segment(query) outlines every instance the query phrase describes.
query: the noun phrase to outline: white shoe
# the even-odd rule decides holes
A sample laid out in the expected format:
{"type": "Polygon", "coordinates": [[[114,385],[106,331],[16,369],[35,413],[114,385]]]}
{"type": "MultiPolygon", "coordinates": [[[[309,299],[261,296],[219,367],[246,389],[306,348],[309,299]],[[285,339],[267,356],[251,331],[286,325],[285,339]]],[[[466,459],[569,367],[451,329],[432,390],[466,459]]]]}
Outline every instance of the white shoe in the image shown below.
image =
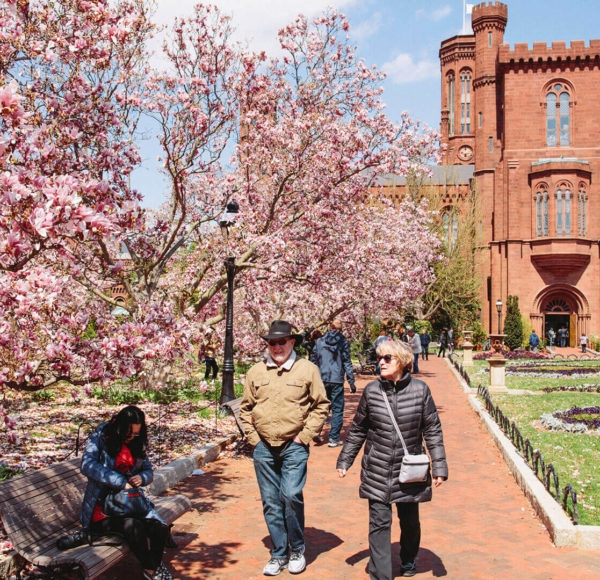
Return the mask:
{"type": "Polygon", "coordinates": [[[292,574],[298,574],[304,571],[306,567],[306,561],[304,555],[304,547],[296,550],[292,550],[290,555],[289,562],[289,572],[292,574]]]}
{"type": "Polygon", "coordinates": [[[287,559],[281,558],[271,558],[271,560],[264,566],[263,570],[263,574],[267,576],[276,576],[284,569],[289,565],[287,559]]]}

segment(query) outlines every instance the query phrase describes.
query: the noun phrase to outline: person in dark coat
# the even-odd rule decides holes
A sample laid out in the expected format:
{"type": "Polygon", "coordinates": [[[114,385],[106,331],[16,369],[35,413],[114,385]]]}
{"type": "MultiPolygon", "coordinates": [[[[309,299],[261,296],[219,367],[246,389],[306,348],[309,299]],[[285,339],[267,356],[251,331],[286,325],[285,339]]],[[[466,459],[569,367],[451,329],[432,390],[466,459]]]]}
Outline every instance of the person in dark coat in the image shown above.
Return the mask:
{"type": "Polygon", "coordinates": [[[448,346],[448,333],[447,328],[444,328],[441,333],[439,339],[439,344],[438,357],[445,357],[446,350],[448,346]]]}
{"type": "Polygon", "coordinates": [[[423,328],[421,333],[419,336],[422,348],[422,360],[428,360],[428,349],[431,342],[431,338],[425,327],[423,328]]]}
{"type": "Polygon", "coordinates": [[[348,341],[341,332],[342,324],[340,320],[333,320],[330,326],[330,330],[321,338],[317,341],[310,360],[318,366],[328,398],[331,402],[331,425],[328,447],[337,447],[341,445],[340,434],[343,423],[344,399],[344,380],[347,379],[352,393],[356,393],[355,379],[352,364],[350,347],[348,341]]]}
{"type": "Polygon", "coordinates": [[[395,341],[382,343],[377,350],[381,371],[380,379],[371,382],[365,387],[345,443],[337,461],[338,476],[344,478],[364,443],[365,447],[362,459],[359,495],[369,501],[369,544],[370,556],[368,571],[372,580],[393,580],[390,533],[392,521],[391,504],[396,504],[401,529],[400,552],[403,576],[413,576],[416,572],[415,559],[419,550],[421,533],[419,517],[419,503],[432,500],[432,484],[437,488],[448,478],[448,472],[441,425],[433,398],[426,383],[411,376],[413,354],[404,343],[395,341]],[[431,459],[431,469],[426,481],[421,483],[400,483],[399,476],[404,451],[389,414],[383,397],[387,398],[410,454],[424,454],[424,442],[431,459]]]}
{"type": "Polygon", "coordinates": [[[108,491],[149,485],[153,479],[153,471],[146,452],[147,444],[147,431],[144,413],[138,407],[131,405],[124,408],[109,421],[101,423],[89,439],[82,460],[81,471],[88,479],[81,511],[81,520],[83,532],[98,536],[119,534],[123,537],[144,568],[143,577],[147,580],[170,580],[172,576],[162,561],[164,549],[172,540],[170,536],[170,528],[152,507],[144,518],[107,516],[103,510],[103,499],[108,491]]]}

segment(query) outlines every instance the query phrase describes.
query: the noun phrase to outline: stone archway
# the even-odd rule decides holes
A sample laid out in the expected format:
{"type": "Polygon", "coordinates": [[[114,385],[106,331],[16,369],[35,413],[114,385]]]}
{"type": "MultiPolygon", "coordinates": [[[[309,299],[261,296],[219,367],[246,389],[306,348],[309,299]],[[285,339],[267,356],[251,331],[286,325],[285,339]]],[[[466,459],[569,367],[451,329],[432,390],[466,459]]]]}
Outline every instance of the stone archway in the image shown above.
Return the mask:
{"type": "Polygon", "coordinates": [[[558,331],[562,326],[568,330],[568,338],[567,345],[573,347],[577,346],[579,336],[583,333],[587,333],[588,322],[590,318],[589,305],[587,299],[577,288],[567,285],[552,285],[542,290],[536,297],[532,310],[531,319],[534,326],[540,332],[540,336],[548,338],[549,329],[552,328],[557,339],[558,331]]]}

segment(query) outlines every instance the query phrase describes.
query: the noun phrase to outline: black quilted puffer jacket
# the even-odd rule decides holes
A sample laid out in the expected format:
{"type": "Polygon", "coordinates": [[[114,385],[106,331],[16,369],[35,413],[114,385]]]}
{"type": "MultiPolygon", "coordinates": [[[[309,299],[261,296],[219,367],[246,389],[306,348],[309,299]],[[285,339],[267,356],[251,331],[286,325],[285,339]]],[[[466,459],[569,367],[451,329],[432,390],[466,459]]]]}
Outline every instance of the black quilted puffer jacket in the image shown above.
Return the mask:
{"type": "Polygon", "coordinates": [[[397,383],[381,379],[370,382],[365,388],[352,424],[337,462],[337,469],[348,469],[353,463],[362,446],[366,442],[362,462],[361,483],[359,491],[360,497],[388,503],[405,502],[424,502],[432,499],[431,476],[448,478],[448,470],[440,421],[429,387],[423,381],[413,378],[407,371],[397,383]],[[424,453],[424,440],[432,461],[432,470],[426,482],[401,484],[398,479],[402,458],[404,454],[403,447],[387,411],[381,386],[387,397],[410,454],[424,453]]]}

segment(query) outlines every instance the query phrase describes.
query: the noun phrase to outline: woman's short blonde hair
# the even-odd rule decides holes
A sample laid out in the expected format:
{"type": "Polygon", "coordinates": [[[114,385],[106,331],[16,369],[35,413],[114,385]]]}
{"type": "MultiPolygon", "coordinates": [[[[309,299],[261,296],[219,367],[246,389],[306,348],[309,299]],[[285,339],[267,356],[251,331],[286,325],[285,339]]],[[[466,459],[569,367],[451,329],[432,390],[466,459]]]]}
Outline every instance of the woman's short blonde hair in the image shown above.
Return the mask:
{"type": "Polygon", "coordinates": [[[414,361],[414,355],[410,348],[402,341],[390,340],[381,342],[376,351],[378,356],[390,354],[396,358],[399,362],[400,366],[404,369],[412,370],[412,366],[414,361]]]}

